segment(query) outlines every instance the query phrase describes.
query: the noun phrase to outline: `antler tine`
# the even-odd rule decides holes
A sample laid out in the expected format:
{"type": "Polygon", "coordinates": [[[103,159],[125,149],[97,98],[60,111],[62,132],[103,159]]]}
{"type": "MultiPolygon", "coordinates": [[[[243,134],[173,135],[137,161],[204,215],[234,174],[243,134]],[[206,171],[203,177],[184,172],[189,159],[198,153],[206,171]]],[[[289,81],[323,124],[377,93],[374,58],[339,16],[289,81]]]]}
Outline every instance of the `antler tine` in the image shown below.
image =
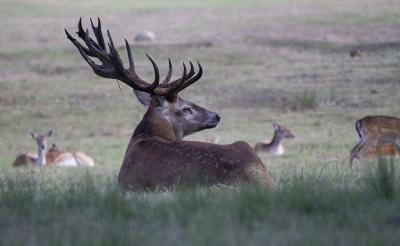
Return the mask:
{"type": "Polygon", "coordinates": [[[129,63],[130,64],[129,69],[133,70],[135,69],[134,62],[130,46],[126,38],[125,39],[125,43],[127,51],[129,63]]]}
{"type": "Polygon", "coordinates": [[[154,76],[154,80],[152,84],[151,84],[153,91],[159,84],[159,79],[160,79],[158,66],[157,66],[155,62],[150,55],[146,52],[146,55],[151,62],[152,63],[155,75],[154,76]]]}
{"type": "Polygon", "coordinates": [[[200,63],[200,62],[197,61],[199,69],[199,70],[195,76],[183,82],[185,83],[181,84],[183,85],[179,87],[178,92],[181,91],[197,81],[201,78],[203,71],[202,67],[200,63]]]}
{"type": "Polygon", "coordinates": [[[84,39],[85,35],[85,31],[83,30],[82,23],[82,18],[81,16],[78,22],[78,31],[76,32],[81,39],[84,39]]]}
{"type": "Polygon", "coordinates": [[[129,69],[125,69],[121,59],[116,48],[115,47],[109,30],[107,30],[107,34],[109,42],[108,46],[110,49],[110,55],[117,64],[117,69],[119,69],[121,73],[125,75],[125,71],[127,74],[121,80],[135,89],[147,92],[152,94],[154,90],[160,82],[160,76],[159,71],[157,65],[151,57],[146,53],[147,57],[150,61],[153,66],[154,72],[154,81],[150,84],[142,79],[137,75],[135,71],[135,67],[133,61],[132,52],[128,41],[126,41],[125,45],[128,44],[127,49],[129,64],[129,69]],[[140,89],[134,88],[138,86],[140,89]]]}
{"type": "Polygon", "coordinates": [[[191,61],[189,61],[190,66],[190,70],[189,73],[184,76],[186,77],[182,77],[171,82],[170,84],[180,83],[179,84],[183,81],[182,80],[184,81],[190,78],[195,74],[194,69],[194,67],[191,61]]]}
{"type": "Polygon", "coordinates": [[[101,29],[101,23],[98,19],[98,25],[96,28],[91,20],[93,30],[96,36],[97,42],[90,38],[88,30],[83,31],[82,22],[80,18],[78,25],[78,35],[86,44],[87,48],[81,44],[75,39],[65,30],[67,37],[76,47],[84,59],[97,75],[106,78],[117,79],[125,83],[134,89],[152,94],[155,94],[154,89],[159,85],[159,73],[158,68],[153,59],[148,56],[154,68],[155,78],[153,83],[151,84],[143,80],[135,73],[134,68],[132,54],[129,47],[129,43],[127,46],[128,57],[130,61],[130,67],[127,69],[124,68],[122,61],[115,47],[111,36],[109,30],[107,32],[109,40],[108,44],[110,51],[106,51],[104,40],[101,29]],[[102,64],[100,65],[96,64],[90,57],[95,57],[99,59],[102,64]]]}
{"type": "MultiPolygon", "coordinates": [[[[84,31],[82,25],[82,18],[80,18],[78,24],[78,31],[76,32],[81,39],[87,43],[85,39],[86,37],[86,32],[88,31],[84,31]]],[[[95,41],[89,37],[90,43],[94,45],[97,49],[103,49],[98,45],[97,45],[95,41]]],[[[87,48],[83,47],[84,50],[86,51],[87,55],[94,57],[96,55],[91,52],[85,49],[87,48]]]]}
{"type": "Polygon", "coordinates": [[[88,50],[82,46],[79,42],[70,35],[66,29],[65,28],[65,32],[67,36],[67,37],[77,48],[81,55],[89,65],[95,73],[96,74],[102,77],[106,77],[109,76],[109,71],[106,70],[97,65],[96,63],[89,58],[89,54],[87,54],[87,52],[88,50]]]}
{"type": "Polygon", "coordinates": [[[110,50],[109,55],[114,62],[115,64],[116,62],[115,67],[116,69],[123,74],[125,69],[124,68],[122,61],[118,53],[118,52],[115,47],[109,30],[107,28],[107,33],[109,41],[108,45],[110,50]]]}
{"type": "Polygon", "coordinates": [[[102,33],[101,26],[101,22],[99,17],[98,20],[98,24],[96,28],[93,23],[92,18],[90,18],[91,26],[97,40],[98,45],[104,50],[106,49],[105,42],[102,33]]]}
{"type": "MultiPolygon", "coordinates": [[[[182,80],[177,80],[177,82],[168,84],[170,85],[168,87],[167,89],[166,87],[164,91],[163,88],[156,88],[159,90],[158,94],[168,96],[175,94],[176,94],[176,90],[180,87],[185,80],[181,79],[182,80]]],[[[182,78],[186,77],[186,73],[187,71],[185,63],[183,61],[183,74],[181,78],[182,78]]]]}
{"type": "Polygon", "coordinates": [[[163,82],[161,83],[165,84],[168,84],[171,78],[172,74],[172,65],[171,60],[172,59],[168,58],[169,65],[169,69],[167,74],[163,82]]]}
{"type": "MultiPolygon", "coordinates": [[[[76,32],[81,39],[84,40],[86,35],[85,31],[83,30],[81,22],[82,22],[81,18],[80,17],[78,24],[78,31],[76,32]]],[[[96,55],[84,46],[81,46],[81,49],[83,49],[87,55],[94,57],[96,55]]],[[[67,35],[68,39],[70,39],[70,41],[74,43],[75,47],[76,46],[74,42],[71,40],[73,40],[77,41],[66,31],[68,30],[64,29],[67,35]]]]}
{"type": "Polygon", "coordinates": [[[147,92],[153,94],[154,89],[158,86],[159,82],[159,71],[157,66],[153,59],[146,53],[147,56],[151,62],[155,73],[155,77],[153,83],[150,84],[145,81],[139,77],[136,73],[134,69],[132,53],[128,42],[126,40],[128,57],[130,64],[129,70],[124,68],[122,61],[115,47],[109,30],[107,30],[107,34],[109,39],[108,45],[110,50],[110,55],[113,61],[117,63],[116,67],[123,76],[120,80],[124,82],[129,85],[135,89],[147,92]],[[140,87],[138,89],[134,87],[140,87]]]}
{"type": "Polygon", "coordinates": [[[93,57],[97,57],[103,64],[104,65],[111,62],[111,61],[108,55],[105,50],[101,49],[90,37],[89,34],[89,30],[87,29],[85,33],[85,37],[83,39],[85,42],[88,48],[88,51],[91,53],[87,55],[93,54],[92,55],[93,57]]]}

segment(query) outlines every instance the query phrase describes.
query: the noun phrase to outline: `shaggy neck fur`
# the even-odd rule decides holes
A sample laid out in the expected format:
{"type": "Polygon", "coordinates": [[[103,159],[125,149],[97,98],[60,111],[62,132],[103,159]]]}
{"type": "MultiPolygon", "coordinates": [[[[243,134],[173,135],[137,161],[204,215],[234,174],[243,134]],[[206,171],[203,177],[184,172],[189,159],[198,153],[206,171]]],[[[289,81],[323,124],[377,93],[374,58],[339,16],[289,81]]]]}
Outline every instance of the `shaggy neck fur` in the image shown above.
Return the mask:
{"type": "Polygon", "coordinates": [[[162,138],[168,141],[178,141],[182,140],[182,138],[173,127],[171,123],[165,118],[160,115],[161,114],[149,109],[144,116],[141,122],[139,123],[134,132],[133,137],[135,137],[142,134],[146,134],[162,138]]]}

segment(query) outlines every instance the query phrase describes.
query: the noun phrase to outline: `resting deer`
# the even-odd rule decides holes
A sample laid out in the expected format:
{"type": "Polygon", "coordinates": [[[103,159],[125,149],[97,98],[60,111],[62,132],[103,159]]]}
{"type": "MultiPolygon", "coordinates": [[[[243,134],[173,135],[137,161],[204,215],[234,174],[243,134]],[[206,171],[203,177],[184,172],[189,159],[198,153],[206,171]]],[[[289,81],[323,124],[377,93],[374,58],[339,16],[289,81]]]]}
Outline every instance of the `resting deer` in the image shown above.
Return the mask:
{"type": "Polygon", "coordinates": [[[174,185],[187,184],[211,185],[218,184],[234,184],[239,182],[256,183],[267,186],[274,185],[272,177],[256,154],[246,142],[238,142],[228,145],[220,145],[202,142],[190,141],[184,141],[183,137],[202,130],[216,127],[220,121],[220,116],[189,101],[183,99],[177,94],[200,79],[203,73],[202,66],[198,63],[199,71],[194,73],[194,65],[190,61],[190,70],[187,74],[186,66],[183,62],[183,76],[171,82],[172,66],[169,58],[169,70],[164,80],[160,83],[159,69],[154,60],[147,54],[154,70],[154,81],[149,83],[139,77],[136,73],[133,59],[129,43],[125,40],[129,63],[129,67],[125,68],[114,45],[109,31],[107,31],[109,41],[107,50],[102,33],[99,18],[97,27],[91,22],[96,41],[89,37],[89,32],[83,30],[80,19],[78,26],[78,35],[85,43],[86,47],[81,44],[66,31],[67,38],[76,46],[81,55],[97,75],[104,78],[119,80],[131,87],[134,91],[140,103],[147,107],[147,111],[136,128],[128,145],[118,177],[119,184],[126,190],[151,190],[161,186],[167,188],[174,185]],[[90,57],[98,58],[102,65],[96,64],[90,57]]]}
{"type": "Polygon", "coordinates": [[[399,156],[399,150],[398,146],[399,142],[400,126],[400,119],[398,118],[387,116],[367,116],[357,121],[355,126],[357,131],[360,138],[359,142],[355,145],[351,151],[350,162],[350,166],[352,166],[354,160],[362,157],[371,158],[375,158],[378,156],[388,157],[389,156],[399,156]]]}
{"type": "Polygon", "coordinates": [[[269,141],[267,140],[255,144],[254,149],[257,152],[263,152],[272,155],[280,156],[284,154],[284,148],[282,144],[283,140],[286,139],[291,139],[295,138],[295,136],[286,126],[276,123],[278,122],[273,122],[274,134],[272,140],[269,141]]]}
{"type": "Polygon", "coordinates": [[[94,160],[92,158],[81,151],[69,151],[61,149],[58,145],[54,144],[53,144],[51,148],[49,150],[46,155],[46,157],[48,164],[51,164],[61,166],[94,166],[95,164],[94,160]]]}
{"type": "Polygon", "coordinates": [[[46,165],[46,156],[47,142],[48,138],[52,136],[53,132],[51,129],[48,133],[44,134],[39,134],[31,133],[32,138],[36,141],[38,149],[38,153],[37,154],[29,153],[25,154],[21,154],[17,157],[13,163],[13,166],[18,166],[35,165],[40,167],[46,165]]]}

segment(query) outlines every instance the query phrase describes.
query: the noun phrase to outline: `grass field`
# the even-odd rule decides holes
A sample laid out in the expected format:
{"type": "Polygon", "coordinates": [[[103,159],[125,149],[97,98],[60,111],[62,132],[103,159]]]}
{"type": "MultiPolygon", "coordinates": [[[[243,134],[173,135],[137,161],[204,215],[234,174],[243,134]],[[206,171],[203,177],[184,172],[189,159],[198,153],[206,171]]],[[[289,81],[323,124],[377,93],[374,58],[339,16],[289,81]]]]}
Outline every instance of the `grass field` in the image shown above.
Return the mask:
{"type": "Polygon", "coordinates": [[[400,5],[399,1],[357,0],[328,2],[323,0],[279,1],[244,0],[188,1],[120,1],[114,5],[104,0],[76,1],[0,1],[0,112],[0,245],[130,245],[134,244],[201,245],[398,245],[400,230],[399,162],[395,161],[393,171],[385,169],[391,163],[357,162],[354,169],[347,168],[349,151],[359,139],[353,125],[358,118],[373,114],[400,116],[400,5]],[[189,59],[201,61],[205,70],[202,80],[183,93],[184,97],[220,114],[223,120],[217,128],[195,134],[187,139],[203,140],[211,136],[220,135],[222,144],[244,139],[251,144],[272,136],[272,120],[283,123],[297,135],[294,140],[285,142],[286,154],[282,157],[260,156],[279,184],[276,189],[267,191],[254,187],[193,187],[147,193],[121,194],[116,183],[116,177],[133,130],[144,112],[128,87],[121,85],[121,92],[116,82],[96,77],[64,35],[64,27],[73,32],[81,15],[86,26],[90,17],[102,17],[103,27],[110,29],[115,43],[122,49],[124,35],[133,43],[134,34],[147,29],[156,32],[156,41],[150,44],[133,44],[137,69],[143,77],[152,78],[152,69],[145,57],[146,50],[155,58],[164,75],[167,69],[167,58],[171,57],[177,75],[181,73],[180,63],[189,59]],[[50,129],[55,129],[55,136],[49,140],[69,149],[80,149],[94,157],[98,165],[89,169],[48,168],[40,169],[14,169],[10,166],[17,154],[36,150],[29,132],[44,132],[50,129]],[[354,49],[361,51],[361,57],[350,58],[349,52],[354,49]]]}

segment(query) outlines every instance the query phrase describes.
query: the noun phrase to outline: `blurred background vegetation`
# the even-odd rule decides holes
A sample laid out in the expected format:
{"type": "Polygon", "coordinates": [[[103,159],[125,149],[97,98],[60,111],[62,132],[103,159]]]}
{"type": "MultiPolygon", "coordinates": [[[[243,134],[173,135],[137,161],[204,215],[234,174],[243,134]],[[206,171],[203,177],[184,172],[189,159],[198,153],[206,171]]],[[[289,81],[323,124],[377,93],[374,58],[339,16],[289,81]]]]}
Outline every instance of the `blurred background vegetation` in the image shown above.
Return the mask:
{"type": "Polygon", "coordinates": [[[279,1],[274,0],[140,1],[59,1],[0,1],[0,142],[0,243],[7,245],[102,244],[154,243],[177,244],[264,244],[269,241],[271,245],[304,244],[395,244],[399,232],[400,210],[399,195],[382,195],[399,187],[398,175],[392,179],[373,162],[360,161],[352,171],[347,166],[349,152],[358,139],[354,124],[357,119],[370,114],[400,115],[400,2],[388,0],[357,0],[328,2],[323,0],[279,1]],[[181,63],[189,59],[201,61],[205,70],[203,79],[185,91],[183,97],[219,113],[223,120],[219,127],[193,135],[187,139],[202,140],[219,134],[222,144],[244,139],[251,144],[272,136],[272,120],[283,123],[297,135],[294,140],[285,142],[286,154],[280,158],[261,155],[265,164],[280,183],[278,189],[268,192],[253,188],[184,189],[173,192],[121,195],[116,186],[116,177],[133,130],[144,112],[129,88],[121,84],[121,92],[116,81],[96,77],[65,36],[64,27],[74,33],[80,16],[85,27],[90,27],[89,17],[102,19],[103,29],[110,29],[122,57],[126,58],[123,40],[124,35],[133,44],[135,61],[139,75],[152,80],[152,69],[145,57],[146,50],[155,58],[164,75],[167,69],[167,58],[171,56],[176,76],[181,75],[181,63]],[[94,168],[73,170],[63,168],[27,169],[13,170],[10,165],[18,154],[37,150],[29,132],[44,132],[54,128],[55,134],[50,141],[69,149],[80,149],[92,156],[98,165],[94,168]],[[138,43],[133,40],[135,35],[147,30],[155,33],[155,41],[138,43]],[[349,55],[356,50],[360,55],[349,55]]]}

